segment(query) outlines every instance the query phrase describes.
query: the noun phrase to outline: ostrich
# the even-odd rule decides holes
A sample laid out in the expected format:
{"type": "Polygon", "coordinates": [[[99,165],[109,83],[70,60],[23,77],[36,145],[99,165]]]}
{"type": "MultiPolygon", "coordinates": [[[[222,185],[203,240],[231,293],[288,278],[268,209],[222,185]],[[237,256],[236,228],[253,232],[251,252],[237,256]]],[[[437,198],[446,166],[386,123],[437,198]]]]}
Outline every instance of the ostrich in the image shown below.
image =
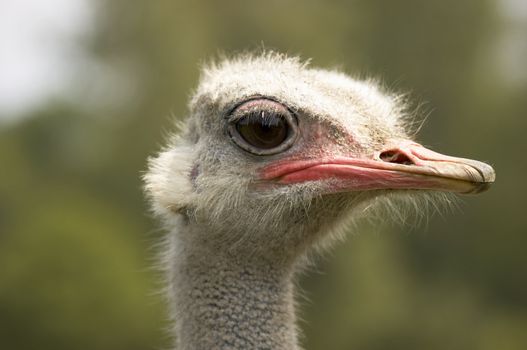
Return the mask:
{"type": "Polygon", "coordinates": [[[315,69],[298,59],[275,53],[238,56],[204,68],[199,85],[190,101],[188,118],[180,125],[179,132],[157,156],[149,160],[149,169],[145,176],[145,188],[155,214],[160,217],[169,232],[163,262],[167,272],[169,298],[173,313],[177,350],[216,349],[299,349],[295,322],[294,277],[309,262],[309,257],[341,235],[352,222],[378,203],[393,203],[394,198],[421,198],[420,193],[439,192],[478,193],[487,189],[496,176],[491,166],[477,161],[443,155],[430,150],[412,140],[408,129],[409,119],[403,98],[383,92],[373,81],[357,81],[340,72],[315,69]]]}

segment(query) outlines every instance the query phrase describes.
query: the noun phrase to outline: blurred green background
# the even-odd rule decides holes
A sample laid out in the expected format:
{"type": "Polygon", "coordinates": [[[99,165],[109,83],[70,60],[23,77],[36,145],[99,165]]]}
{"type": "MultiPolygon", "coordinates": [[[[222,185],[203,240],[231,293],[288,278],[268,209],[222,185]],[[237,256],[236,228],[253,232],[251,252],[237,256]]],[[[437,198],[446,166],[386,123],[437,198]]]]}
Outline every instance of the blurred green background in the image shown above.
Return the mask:
{"type": "Polygon", "coordinates": [[[76,65],[69,87],[15,117],[4,111],[0,126],[0,349],[75,349],[122,350],[167,348],[171,342],[164,332],[167,324],[156,272],[151,268],[157,243],[164,234],[149,216],[141,188],[140,174],[146,169],[145,159],[157,151],[172,124],[170,116],[183,117],[186,112],[186,101],[197,81],[199,63],[221,53],[266,47],[312,59],[313,66],[338,67],[356,75],[381,77],[386,87],[408,93],[428,118],[420,134],[420,142],[442,152],[487,161],[497,169],[497,183],[489,192],[477,197],[463,197],[457,208],[413,228],[364,224],[360,234],[350,234],[348,240],[320,262],[317,269],[300,280],[306,296],[301,311],[302,342],[307,349],[450,349],[527,349],[527,228],[525,210],[527,162],[523,158],[527,150],[527,11],[521,0],[468,0],[240,1],[161,1],[85,0],[93,16],[88,31],[74,40],[77,54],[63,59],[76,65]]]}

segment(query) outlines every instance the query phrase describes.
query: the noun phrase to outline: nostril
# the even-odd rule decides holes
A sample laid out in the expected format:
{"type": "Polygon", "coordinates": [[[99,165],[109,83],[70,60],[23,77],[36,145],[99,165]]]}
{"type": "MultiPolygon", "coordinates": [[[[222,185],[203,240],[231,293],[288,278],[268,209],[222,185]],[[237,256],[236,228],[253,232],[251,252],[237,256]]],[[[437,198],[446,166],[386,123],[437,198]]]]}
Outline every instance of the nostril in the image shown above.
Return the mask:
{"type": "Polygon", "coordinates": [[[379,157],[382,161],[390,163],[393,163],[407,165],[414,165],[415,163],[405,154],[399,151],[395,150],[390,150],[380,153],[379,157]]]}

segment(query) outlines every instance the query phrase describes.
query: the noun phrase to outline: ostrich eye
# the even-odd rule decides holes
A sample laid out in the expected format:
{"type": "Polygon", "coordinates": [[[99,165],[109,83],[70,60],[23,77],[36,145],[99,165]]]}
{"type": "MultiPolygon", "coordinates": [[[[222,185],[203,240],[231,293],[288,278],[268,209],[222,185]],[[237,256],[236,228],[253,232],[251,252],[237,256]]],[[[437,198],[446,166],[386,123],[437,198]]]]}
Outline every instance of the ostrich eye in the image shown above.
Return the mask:
{"type": "Polygon", "coordinates": [[[246,151],[258,155],[269,155],[279,153],[286,150],[294,143],[297,132],[297,120],[288,108],[277,102],[266,99],[255,99],[243,103],[236,108],[231,115],[231,122],[229,126],[229,132],[232,139],[237,145],[246,151]]]}
{"type": "Polygon", "coordinates": [[[245,117],[236,123],[236,128],[238,132],[246,142],[255,147],[262,149],[271,149],[276,147],[283,143],[287,137],[288,133],[288,126],[282,115],[268,114],[263,111],[260,114],[256,113],[251,113],[251,115],[245,117]]]}

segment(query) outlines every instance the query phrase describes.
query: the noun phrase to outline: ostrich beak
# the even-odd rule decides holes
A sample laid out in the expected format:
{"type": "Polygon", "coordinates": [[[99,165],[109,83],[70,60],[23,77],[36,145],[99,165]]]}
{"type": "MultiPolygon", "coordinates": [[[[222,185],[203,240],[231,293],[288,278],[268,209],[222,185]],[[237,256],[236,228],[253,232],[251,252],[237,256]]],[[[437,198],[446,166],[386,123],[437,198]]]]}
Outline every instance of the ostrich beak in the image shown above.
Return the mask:
{"type": "Polygon", "coordinates": [[[262,169],[261,176],[263,180],[273,180],[282,184],[302,183],[312,181],[328,181],[332,191],[341,192],[386,189],[424,189],[463,193],[479,193],[488,189],[495,179],[495,173],[492,167],[484,163],[474,160],[449,156],[432,151],[414,142],[403,140],[385,149],[374,152],[371,156],[358,158],[341,156],[321,159],[311,159],[282,161],[270,164],[262,169]]]}

